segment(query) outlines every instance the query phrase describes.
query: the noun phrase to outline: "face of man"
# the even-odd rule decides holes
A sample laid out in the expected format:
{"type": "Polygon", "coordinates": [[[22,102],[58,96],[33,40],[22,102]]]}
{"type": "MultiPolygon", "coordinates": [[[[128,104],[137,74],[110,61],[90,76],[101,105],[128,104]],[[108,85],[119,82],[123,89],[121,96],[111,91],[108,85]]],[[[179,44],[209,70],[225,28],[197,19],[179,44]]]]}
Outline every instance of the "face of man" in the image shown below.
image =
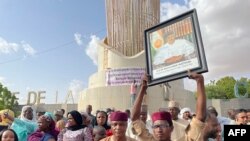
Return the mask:
{"type": "Polygon", "coordinates": [[[239,125],[241,124],[246,125],[248,121],[247,113],[243,112],[239,113],[238,113],[235,118],[236,124],[239,125]]]}
{"type": "Polygon", "coordinates": [[[170,140],[171,136],[171,132],[173,131],[173,127],[170,127],[167,121],[161,120],[156,120],[153,124],[152,128],[153,130],[153,135],[155,140],[160,141],[170,140]]]}
{"type": "Polygon", "coordinates": [[[55,120],[58,121],[62,119],[64,117],[58,114],[55,114],[55,120]]]}
{"type": "Polygon", "coordinates": [[[167,38],[167,43],[171,45],[172,44],[175,42],[175,37],[173,33],[172,33],[168,35],[167,38]]]}
{"type": "Polygon", "coordinates": [[[247,114],[248,119],[248,123],[250,123],[250,111],[248,111],[247,114]]]}
{"type": "Polygon", "coordinates": [[[127,126],[127,122],[125,121],[111,121],[111,129],[114,136],[119,137],[124,137],[126,132],[127,126]]]}
{"type": "Polygon", "coordinates": [[[40,116],[44,115],[44,112],[37,112],[37,120],[40,116]]]}
{"type": "Polygon", "coordinates": [[[86,109],[86,112],[89,114],[91,114],[92,110],[92,106],[90,105],[88,105],[86,109]]]}
{"type": "Polygon", "coordinates": [[[221,127],[216,116],[215,115],[211,115],[211,116],[206,122],[204,129],[204,135],[210,137],[208,138],[212,138],[214,139],[218,136],[220,136],[221,132],[221,127]]]}
{"type": "Polygon", "coordinates": [[[145,124],[147,120],[147,112],[141,112],[140,115],[140,120],[144,122],[145,124]]]}
{"type": "Polygon", "coordinates": [[[178,115],[180,111],[179,110],[177,107],[171,107],[169,108],[168,109],[169,114],[170,113],[173,120],[177,120],[178,119],[178,115]]]}
{"type": "Polygon", "coordinates": [[[183,119],[188,120],[190,119],[191,115],[192,114],[188,111],[187,111],[183,113],[183,119]]]}
{"type": "Polygon", "coordinates": [[[127,113],[128,117],[129,118],[130,118],[131,112],[128,110],[124,111],[127,113]]]}
{"type": "Polygon", "coordinates": [[[228,109],[228,115],[231,120],[235,120],[235,114],[236,114],[234,109],[230,109],[229,111],[228,109]]]}

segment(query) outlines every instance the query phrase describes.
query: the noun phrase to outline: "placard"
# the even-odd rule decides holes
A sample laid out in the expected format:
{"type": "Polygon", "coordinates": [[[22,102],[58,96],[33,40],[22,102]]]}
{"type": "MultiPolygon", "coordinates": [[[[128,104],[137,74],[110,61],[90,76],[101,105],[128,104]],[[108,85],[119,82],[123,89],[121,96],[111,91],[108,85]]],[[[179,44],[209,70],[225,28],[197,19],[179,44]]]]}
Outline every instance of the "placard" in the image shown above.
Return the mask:
{"type": "Polygon", "coordinates": [[[199,73],[203,73],[208,71],[205,54],[204,50],[200,31],[199,26],[197,14],[195,9],[194,9],[187,12],[166,21],[159,24],[148,29],[144,31],[145,39],[146,63],[147,73],[151,76],[148,85],[150,86],[174,80],[186,77],[188,76],[187,71],[188,70],[199,73]]]}

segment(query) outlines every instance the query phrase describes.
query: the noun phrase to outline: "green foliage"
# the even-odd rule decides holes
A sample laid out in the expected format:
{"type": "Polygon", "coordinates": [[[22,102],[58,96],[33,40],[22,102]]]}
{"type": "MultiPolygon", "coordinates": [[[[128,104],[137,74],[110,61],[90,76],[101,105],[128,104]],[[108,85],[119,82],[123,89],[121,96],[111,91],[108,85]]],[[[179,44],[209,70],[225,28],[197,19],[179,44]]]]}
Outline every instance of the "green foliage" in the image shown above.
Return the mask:
{"type": "Polygon", "coordinates": [[[227,100],[228,99],[235,98],[234,93],[234,86],[236,82],[236,80],[232,77],[227,76],[223,78],[222,78],[216,82],[216,86],[220,87],[218,88],[222,90],[226,93],[227,100]]]}
{"type": "MultiPolygon", "coordinates": [[[[206,93],[208,99],[230,99],[235,98],[234,91],[234,86],[236,82],[235,78],[228,76],[222,78],[216,82],[215,81],[211,81],[209,84],[205,85],[205,89],[206,93]]],[[[245,95],[243,94],[248,93],[248,98],[250,95],[250,79],[244,78],[240,78],[239,82],[247,82],[247,87],[246,89],[244,85],[239,85],[238,87],[238,91],[240,95],[245,95]]]]}
{"type": "Polygon", "coordinates": [[[239,95],[243,96],[244,95],[247,93],[248,93],[248,98],[250,95],[249,96],[250,90],[250,80],[249,80],[246,78],[240,78],[239,82],[242,82],[242,85],[238,85],[238,91],[239,95]],[[246,86],[243,85],[246,84],[247,84],[247,89],[246,86]]]}
{"type": "Polygon", "coordinates": [[[9,109],[13,111],[14,111],[14,112],[16,116],[18,103],[17,100],[17,99],[14,94],[13,96],[12,94],[6,87],[2,87],[4,86],[0,83],[0,110],[9,109]]]}
{"type": "Polygon", "coordinates": [[[219,87],[215,85],[209,85],[205,87],[206,94],[208,99],[226,99],[227,97],[226,93],[219,87]]]}

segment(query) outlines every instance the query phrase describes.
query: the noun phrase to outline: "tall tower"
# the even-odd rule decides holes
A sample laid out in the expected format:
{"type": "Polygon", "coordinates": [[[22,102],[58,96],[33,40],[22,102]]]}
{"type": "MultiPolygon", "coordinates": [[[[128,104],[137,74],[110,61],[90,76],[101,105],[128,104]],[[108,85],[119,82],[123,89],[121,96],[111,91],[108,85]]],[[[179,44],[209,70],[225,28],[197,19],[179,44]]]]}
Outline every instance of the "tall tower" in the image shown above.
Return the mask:
{"type": "MultiPolygon", "coordinates": [[[[97,42],[98,56],[98,70],[89,77],[88,87],[81,92],[78,104],[78,110],[82,110],[87,104],[91,104],[93,106],[93,110],[103,110],[108,107],[113,107],[119,110],[123,110],[131,107],[130,102],[130,95],[129,91],[131,82],[136,79],[140,79],[136,82],[139,82],[146,66],[144,46],[144,30],[149,28],[159,23],[160,15],[160,0],[105,0],[106,4],[107,36],[103,41],[97,42]]],[[[159,108],[167,105],[163,93],[165,93],[160,85],[156,85],[147,89],[147,98],[146,102],[148,105],[149,112],[158,110],[159,108]]],[[[175,95],[174,93],[184,94],[185,92],[183,83],[180,79],[176,81],[170,82],[171,88],[170,92],[173,93],[175,99],[186,102],[188,98],[184,95],[175,95]]]]}
{"type": "MultiPolygon", "coordinates": [[[[144,50],[144,30],[154,25],[159,23],[160,15],[160,0],[106,0],[106,15],[107,35],[106,44],[126,56],[132,56],[144,50]]],[[[104,53],[104,68],[108,66],[107,61],[108,60],[107,53],[107,49],[104,53]]]]}

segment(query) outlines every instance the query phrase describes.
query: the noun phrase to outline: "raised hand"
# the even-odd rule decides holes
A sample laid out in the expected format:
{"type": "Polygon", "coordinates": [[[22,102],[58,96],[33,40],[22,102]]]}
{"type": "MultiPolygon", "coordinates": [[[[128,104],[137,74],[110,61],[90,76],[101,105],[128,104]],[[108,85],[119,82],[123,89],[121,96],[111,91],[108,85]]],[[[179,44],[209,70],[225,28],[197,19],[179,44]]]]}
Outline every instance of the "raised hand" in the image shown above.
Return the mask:
{"type": "Polygon", "coordinates": [[[144,74],[144,75],[141,81],[142,81],[141,84],[142,87],[147,88],[148,86],[148,81],[150,76],[148,74],[144,74]]]}
{"type": "Polygon", "coordinates": [[[190,72],[192,71],[188,70],[188,77],[189,79],[193,79],[197,81],[197,82],[200,81],[204,81],[204,78],[202,74],[199,74],[195,72],[190,72]]]}

